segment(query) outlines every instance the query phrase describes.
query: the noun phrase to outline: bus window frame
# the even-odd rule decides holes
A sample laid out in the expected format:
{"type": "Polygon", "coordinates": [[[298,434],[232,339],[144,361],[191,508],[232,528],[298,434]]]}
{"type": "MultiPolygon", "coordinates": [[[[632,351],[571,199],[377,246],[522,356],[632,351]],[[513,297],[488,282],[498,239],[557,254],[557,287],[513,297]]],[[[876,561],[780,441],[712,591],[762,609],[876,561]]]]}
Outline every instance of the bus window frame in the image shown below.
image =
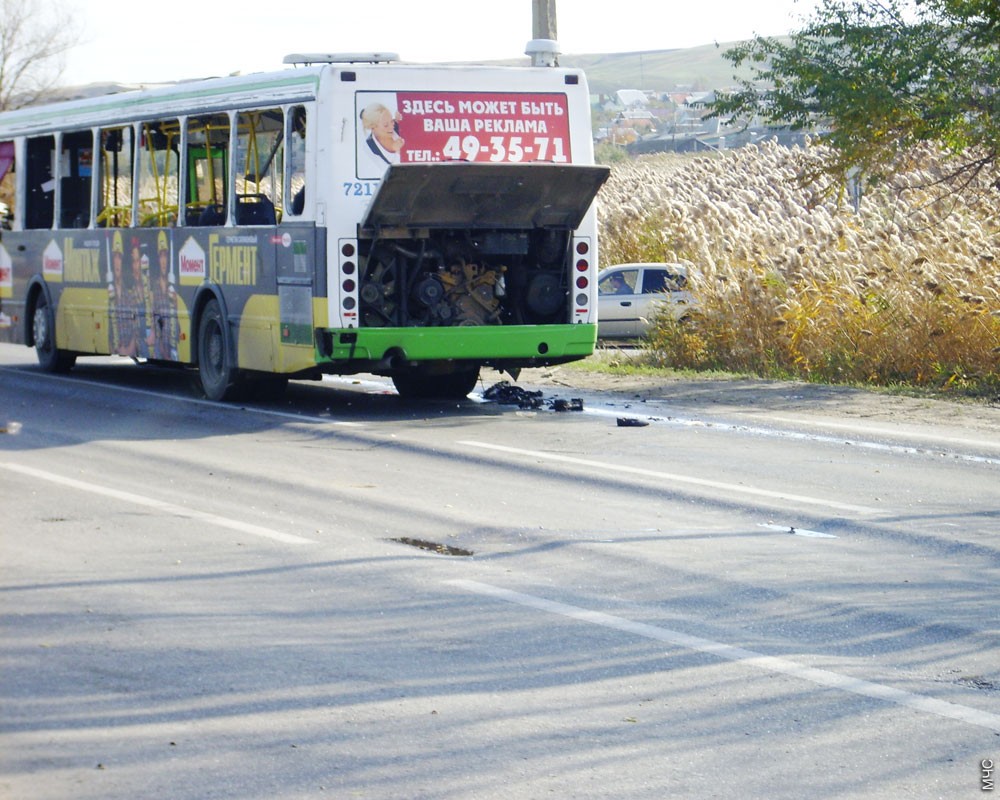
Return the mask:
{"type": "Polygon", "coordinates": [[[235,147],[233,151],[234,169],[234,220],[236,225],[277,225],[284,206],[285,137],[287,129],[287,113],[284,105],[267,105],[237,109],[234,115],[235,147]],[[280,127],[268,127],[263,121],[273,114],[280,115],[280,127]],[[254,161],[253,180],[248,170],[252,157],[254,161]],[[260,173],[260,166],[268,167],[264,173],[260,173]],[[261,143],[267,146],[262,152],[261,143]]]}
{"type": "MultiPolygon", "coordinates": [[[[134,210],[135,188],[134,183],[135,157],[135,131],[134,124],[121,122],[95,128],[98,158],[94,204],[94,212],[91,218],[91,227],[123,228],[131,227],[134,219],[134,210]],[[111,201],[111,196],[105,198],[104,187],[106,176],[106,167],[104,156],[105,152],[121,152],[104,150],[104,134],[111,131],[131,131],[129,144],[130,150],[128,185],[130,193],[128,206],[104,203],[105,199],[111,201]],[[128,214],[127,224],[110,224],[110,219],[115,219],[122,214],[128,214]]],[[[118,176],[116,176],[114,182],[117,187],[118,176]]],[[[125,143],[123,133],[122,150],[125,143]]]]}
{"type": "Polygon", "coordinates": [[[166,201],[170,175],[174,176],[179,191],[181,165],[180,134],[164,133],[164,127],[179,125],[176,115],[145,120],[138,124],[139,134],[135,172],[133,186],[136,197],[137,207],[145,216],[138,218],[137,226],[142,227],[173,227],[178,220],[179,193],[172,206],[166,201]],[[143,167],[148,160],[151,184],[155,189],[157,197],[153,198],[142,198],[143,180],[143,167]],[[162,148],[151,147],[146,141],[147,134],[158,134],[166,137],[166,146],[162,148]],[[156,154],[164,153],[164,171],[159,175],[156,171],[156,154]],[[155,211],[145,210],[143,203],[155,203],[159,208],[155,211]],[[174,163],[171,169],[170,165],[171,159],[174,163]],[[156,223],[150,223],[154,217],[156,223]]]}
{"type": "Polygon", "coordinates": [[[284,168],[282,192],[283,198],[283,216],[301,220],[305,216],[307,207],[305,202],[308,198],[309,189],[308,150],[310,120],[314,114],[308,103],[295,103],[284,106],[285,119],[284,168]],[[301,164],[295,162],[294,157],[293,136],[297,135],[295,131],[295,121],[296,113],[300,108],[306,121],[301,138],[302,145],[301,164]],[[295,195],[292,183],[296,167],[300,167],[303,178],[303,207],[300,213],[294,214],[295,195]]]}
{"type": "Polygon", "coordinates": [[[214,167],[215,157],[214,152],[218,147],[223,164],[222,203],[224,207],[224,219],[218,225],[231,226],[233,196],[233,179],[235,174],[232,155],[233,143],[233,114],[229,111],[222,112],[216,111],[201,115],[190,115],[183,117],[183,139],[181,156],[184,164],[185,180],[183,200],[184,213],[182,218],[185,226],[197,227],[206,224],[201,222],[200,217],[210,205],[218,205],[218,200],[205,206],[199,195],[200,185],[197,174],[197,161],[192,161],[193,154],[203,153],[202,160],[207,164],[213,187],[217,177],[214,167]],[[221,119],[224,115],[227,121],[228,131],[224,146],[213,141],[211,131],[220,128],[212,128],[211,121],[213,117],[221,119]],[[209,119],[208,132],[203,143],[190,144],[190,134],[192,124],[203,125],[209,119]]]}
{"type": "Polygon", "coordinates": [[[56,154],[56,186],[54,222],[54,230],[85,230],[93,227],[94,213],[94,180],[95,128],[80,128],[59,131],[57,137],[56,154]],[[88,177],[87,201],[83,208],[87,214],[87,224],[82,226],[63,224],[63,217],[66,212],[63,200],[63,191],[66,179],[88,177]],[[67,138],[71,141],[82,135],[89,135],[91,158],[91,174],[87,176],[79,176],[80,162],[79,155],[82,150],[79,146],[73,151],[66,149],[67,138]],[[73,175],[74,165],[69,157],[72,152],[76,152],[75,168],[78,175],[73,175]],[[70,168],[64,173],[64,153],[66,157],[66,165],[70,168]]]}
{"type": "Polygon", "coordinates": [[[46,133],[25,137],[24,154],[24,214],[23,225],[25,230],[54,230],[56,219],[58,180],[57,174],[58,168],[58,160],[55,155],[58,151],[59,141],[61,137],[61,130],[50,133],[46,133]],[[51,199],[47,204],[43,202],[40,206],[44,218],[46,211],[50,218],[48,225],[37,225],[33,224],[36,209],[35,204],[31,202],[31,196],[29,179],[33,180],[37,177],[35,173],[36,167],[32,157],[33,142],[38,142],[50,139],[52,143],[48,150],[49,158],[48,180],[39,184],[39,190],[42,196],[48,194],[44,190],[44,185],[54,181],[51,191],[51,199]]]}
{"type": "Polygon", "coordinates": [[[16,229],[15,219],[19,216],[18,199],[18,182],[19,178],[18,161],[18,140],[15,136],[7,139],[0,140],[0,144],[9,144],[10,161],[0,179],[0,184],[6,183],[10,200],[8,204],[6,217],[0,216],[0,231],[16,229]]]}

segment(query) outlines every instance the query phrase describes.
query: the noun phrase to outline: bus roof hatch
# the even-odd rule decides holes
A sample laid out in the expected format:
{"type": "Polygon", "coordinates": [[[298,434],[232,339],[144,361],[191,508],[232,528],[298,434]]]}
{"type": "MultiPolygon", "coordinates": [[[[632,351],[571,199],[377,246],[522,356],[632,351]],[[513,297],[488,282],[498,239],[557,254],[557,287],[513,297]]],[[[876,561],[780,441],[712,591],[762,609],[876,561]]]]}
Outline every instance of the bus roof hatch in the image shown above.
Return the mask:
{"type": "Polygon", "coordinates": [[[302,65],[345,63],[385,63],[399,61],[398,54],[390,52],[350,52],[346,53],[295,53],[284,56],[283,64],[302,65]]]}
{"type": "Polygon", "coordinates": [[[451,228],[455,227],[517,229],[548,228],[573,230],[578,227],[600,188],[610,174],[610,167],[570,164],[533,163],[523,164],[488,164],[461,162],[430,164],[394,164],[388,168],[362,222],[362,228],[373,229],[392,227],[419,228],[451,228]]]}

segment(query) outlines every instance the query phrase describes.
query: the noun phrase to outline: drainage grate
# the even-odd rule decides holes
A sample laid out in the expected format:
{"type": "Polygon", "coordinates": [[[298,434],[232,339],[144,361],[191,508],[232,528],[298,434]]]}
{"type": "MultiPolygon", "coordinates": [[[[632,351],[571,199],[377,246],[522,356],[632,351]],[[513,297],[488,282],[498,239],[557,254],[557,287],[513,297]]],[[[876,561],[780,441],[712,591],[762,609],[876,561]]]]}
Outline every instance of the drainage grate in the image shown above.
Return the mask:
{"type": "Polygon", "coordinates": [[[443,555],[468,557],[474,555],[473,551],[468,550],[456,547],[408,537],[389,538],[388,541],[390,541],[403,544],[443,555]]]}

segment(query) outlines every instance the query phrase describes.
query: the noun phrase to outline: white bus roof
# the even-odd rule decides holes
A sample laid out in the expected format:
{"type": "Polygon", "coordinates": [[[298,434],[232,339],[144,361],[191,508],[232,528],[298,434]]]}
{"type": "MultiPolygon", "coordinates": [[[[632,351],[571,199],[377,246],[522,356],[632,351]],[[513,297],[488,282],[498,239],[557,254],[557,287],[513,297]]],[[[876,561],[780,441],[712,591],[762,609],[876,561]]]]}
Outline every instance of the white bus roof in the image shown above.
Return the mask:
{"type": "Polygon", "coordinates": [[[315,98],[323,66],[264,73],[182,82],[154,88],[135,90],[89,98],[27,107],[14,111],[0,113],[0,139],[70,128],[86,128],[120,122],[127,122],[244,107],[255,107],[307,101],[315,98]]]}
{"type": "MultiPolygon", "coordinates": [[[[436,70],[466,73],[477,71],[497,73],[530,70],[532,67],[443,64],[410,64],[388,63],[392,53],[349,54],[294,54],[286,57],[296,62],[313,64],[271,72],[188,81],[82,99],[63,101],[0,113],[0,141],[19,136],[39,135],[60,130],[81,129],[184,115],[204,114],[231,109],[256,108],[306,102],[316,99],[322,76],[330,71],[374,70],[436,70]]],[[[561,69],[561,73],[579,73],[574,69],[561,69]]]]}

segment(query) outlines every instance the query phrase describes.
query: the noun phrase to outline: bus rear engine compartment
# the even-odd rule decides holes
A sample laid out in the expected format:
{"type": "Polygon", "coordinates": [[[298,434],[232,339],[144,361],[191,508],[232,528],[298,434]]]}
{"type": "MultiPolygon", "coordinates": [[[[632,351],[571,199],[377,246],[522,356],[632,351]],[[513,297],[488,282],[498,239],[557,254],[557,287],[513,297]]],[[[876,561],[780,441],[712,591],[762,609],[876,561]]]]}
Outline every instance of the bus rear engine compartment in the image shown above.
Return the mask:
{"type": "Polygon", "coordinates": [[[570,235],[564,231],[487,231],[447,230],[426,232],[421,238],[375,239],[367,249],[362,245],[362,271],[359,292],[361,323],[363,327],[433,327],[569,323],[570,319],[569,287],[567,283],[570,235]]]}

